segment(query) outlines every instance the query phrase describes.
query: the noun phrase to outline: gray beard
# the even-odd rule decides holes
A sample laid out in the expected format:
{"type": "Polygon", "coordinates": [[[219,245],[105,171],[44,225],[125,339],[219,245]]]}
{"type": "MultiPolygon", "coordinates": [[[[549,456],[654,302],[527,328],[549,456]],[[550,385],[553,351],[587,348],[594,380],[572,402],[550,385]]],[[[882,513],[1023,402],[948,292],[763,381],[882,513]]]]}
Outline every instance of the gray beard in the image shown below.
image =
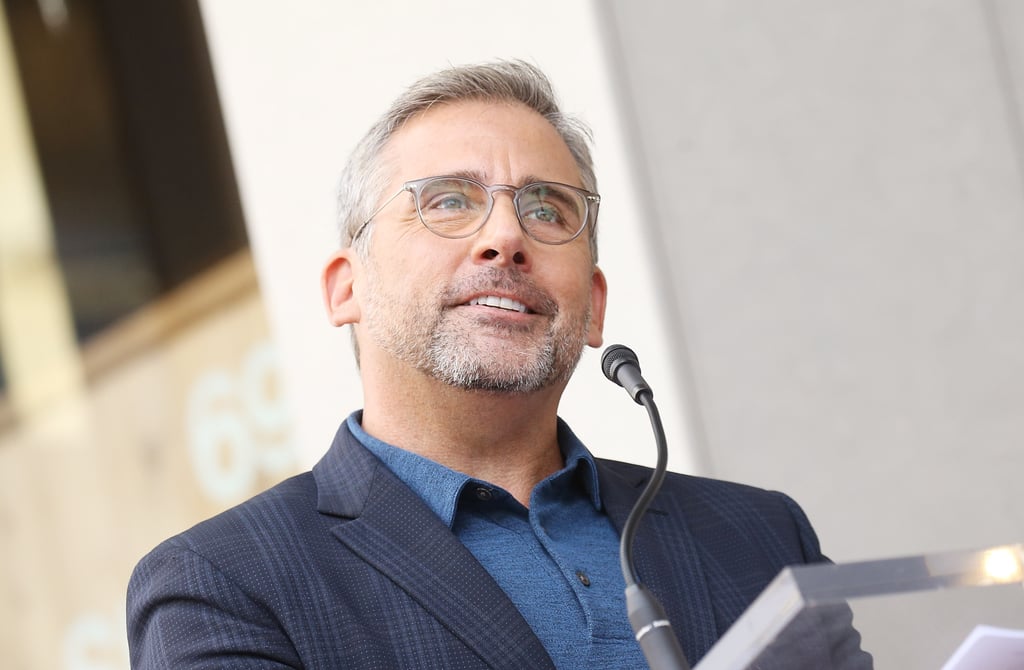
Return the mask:
{"type": "Polygon", "coordinates": [[[487,354],[466,346],[465,338],[450,330],[440,329],[435,332],[430,345],[423,353],[422,369],[428,369],[433,377],[449,385],[460,389],[517,394],[528,394],[547,387],[555,383],[568,380],[581,357],[584,344],[582,337],[576,334],[558,334],[549,329],[541,345],[532,351],[505,351],[506,361],[484,360],[487,354]]]}
{"type": "MultiPolygon", "coordinates": [[[[381,348],[439,381],[455,388],[496,393],[528,394],[569,379],[580,359],[589,328],[590,304],[578,318],[557,328],[558,306],[519,273],[490,269],[486,275],[472,279],[473,288],[481,290],[491,288],[526,292],[531,302],[541,307],[552,319],[540,342],[533,342],[517,349],[510,344],[496,357],[493,352],[478,349],[468,327],[450,322],[447,309],[441,309],[431,318],[424,319],[415,314],[401,314],[399,323],[388,324],[374,317],[394,311],[399,302],[390,300],[381,291],[375,276],[371,279],[369,333],[381,348]]],[[[440,306],[450,304],[449,296],[465,293],[465,285],[453,285],[429,303],[440,306]]],[[[513,335],[519,330],[511,325],[507,330],[513,335]]]]}

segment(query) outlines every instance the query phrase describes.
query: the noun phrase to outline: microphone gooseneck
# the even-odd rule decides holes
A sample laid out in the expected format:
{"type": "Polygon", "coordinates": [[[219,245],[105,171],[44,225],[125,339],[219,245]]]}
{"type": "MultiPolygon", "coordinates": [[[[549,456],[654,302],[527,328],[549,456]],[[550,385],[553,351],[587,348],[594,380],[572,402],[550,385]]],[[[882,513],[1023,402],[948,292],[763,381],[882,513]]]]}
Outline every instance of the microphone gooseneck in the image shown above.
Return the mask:
{"type": "Polygon", "coordinates": [[[690,670],[690,666],[683,652],[660,603],[639,581],[633,562],[633,543],[639,523],[662,484],[667,471],[667,442],[657,407],[653,399],[653,391],[642,377],[637,356],[631,349],[623,345],[611,345],[602,354],[602,370],[608,379],[625,388],[633,400],[647,409],[657,444],[657,463],[651,478],[634,505],[623,528],[620,544],[620,563],[626,586],[625,592],[627,609],[631,627],[651,670],[690,670]]]}

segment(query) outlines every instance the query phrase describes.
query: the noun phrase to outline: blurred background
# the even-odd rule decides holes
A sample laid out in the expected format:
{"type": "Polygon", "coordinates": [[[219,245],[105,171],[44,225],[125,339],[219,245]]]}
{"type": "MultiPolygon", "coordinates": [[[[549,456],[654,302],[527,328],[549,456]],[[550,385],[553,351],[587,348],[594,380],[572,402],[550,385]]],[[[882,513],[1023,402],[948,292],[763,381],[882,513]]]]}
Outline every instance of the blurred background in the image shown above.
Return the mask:
{"type": "MultiPolygon", "coordinates": [[[[606,343],[625,342],[637,351],[666,421],[673,469],[784,490],[803,504],[831,558],[841,562],[1024,541],[1024,260],[1024,3],[1006,0],[725,1],[526,0],[500,8],[478,2],[256,3],[239,0],[3,0],[0,5],[0,665],[18,670],[127,668],[123,594],[134,563],[159,541],[313,464],[326,449],[340,420],[362,404],[346,331],[330,328],[319,304],[319,271],[336,243],[333,200],[337,176],[353,144],[394,96],[415,78],[449,64],[522,57],[548,71],[566,108],[593,126],[601,194],[601,263],[611,283],[606,343]]],[[[646,414],[599,373],[599,351],[587,351],[560,412],[597,454],[645,464],[654,460],[646,414]]]]}

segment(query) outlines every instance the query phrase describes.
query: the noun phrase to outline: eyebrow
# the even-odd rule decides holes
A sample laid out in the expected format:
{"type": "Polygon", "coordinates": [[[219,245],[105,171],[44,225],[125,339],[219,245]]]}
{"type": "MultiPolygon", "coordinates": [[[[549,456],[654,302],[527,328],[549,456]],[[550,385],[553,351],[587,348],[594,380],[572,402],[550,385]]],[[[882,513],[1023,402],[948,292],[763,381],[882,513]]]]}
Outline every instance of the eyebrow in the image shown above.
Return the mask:
{"type": "MultiPolygon", "coordinates": [[[[486,185],[488,182],[484,174],[475,170],[459,170],[448,173],[448,176],[468,178],[479,182],[486,185]]],[[[511,184],[509,185],[518,188],[528,184],[539,182],[551,182],[551,179],[546,179],[533,175],[524,175],[518,184],[511,184]]]]}

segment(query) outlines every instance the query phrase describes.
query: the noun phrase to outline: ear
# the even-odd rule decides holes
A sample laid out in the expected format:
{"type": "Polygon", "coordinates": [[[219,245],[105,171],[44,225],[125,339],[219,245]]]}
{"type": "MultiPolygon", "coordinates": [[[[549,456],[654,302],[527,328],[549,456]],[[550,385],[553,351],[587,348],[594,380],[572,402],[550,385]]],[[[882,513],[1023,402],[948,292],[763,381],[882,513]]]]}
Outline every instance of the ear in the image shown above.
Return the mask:
{"type": "Polygon", "coordinates": [[[603,328],[607,296],[607,286],[606,279],[601,270],[595,266],[592,277],[591,292],[591,320],[588,341],[589,346],[597,348],[603,345],[603,328]]]}
{"type": "Polygon", "coordinates": [[[361,310],[354,291],[355,277],[358,272],[359,258],[351,248],[337,250],[329,259],[322,273],[321,282],[322,295],[329,320],[335,326],[358,323],[361,317],[361,310]]]}

